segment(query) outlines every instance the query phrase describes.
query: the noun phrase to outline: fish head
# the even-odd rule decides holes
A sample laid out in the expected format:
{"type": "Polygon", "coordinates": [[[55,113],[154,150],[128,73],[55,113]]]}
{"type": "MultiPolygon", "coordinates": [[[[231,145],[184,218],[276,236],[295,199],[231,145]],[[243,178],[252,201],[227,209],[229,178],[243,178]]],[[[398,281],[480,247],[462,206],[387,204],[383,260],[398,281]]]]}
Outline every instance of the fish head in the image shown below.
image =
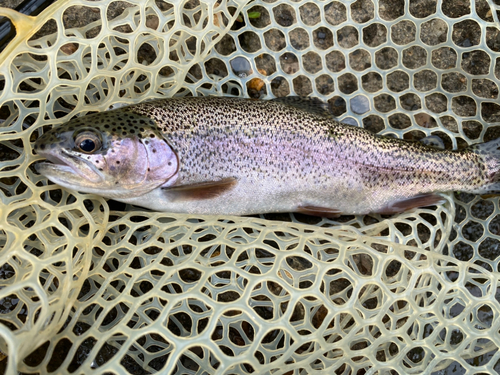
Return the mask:
{"type": "Polygon", "coordinates": [[[101,195],[109,198],[122,199],[140,196],[170,181],[175,180],[178,168],[178,160],[175,152],[159,131],[154,121],[148,117],[119,109],[80,117],[72,120],[43,134],[34,144],[35,152],[50,161],[37,164],[37,170],[56,184],[74,190],[101,195]]]}

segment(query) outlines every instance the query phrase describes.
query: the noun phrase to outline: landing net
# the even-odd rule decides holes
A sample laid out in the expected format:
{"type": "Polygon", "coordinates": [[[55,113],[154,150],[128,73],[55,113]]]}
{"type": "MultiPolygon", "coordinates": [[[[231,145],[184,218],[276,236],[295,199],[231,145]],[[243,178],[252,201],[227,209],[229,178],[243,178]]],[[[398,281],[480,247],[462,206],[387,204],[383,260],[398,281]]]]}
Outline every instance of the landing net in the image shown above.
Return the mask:
{"type": "Polygon", "coordinates": [[[498,100],[500,34],[497,1],[479,0],[236,1],[161,1],[60,0],[37,17],[24,16],[4,7],[0,10],[16,27],[17,34],[0,56],[0,346],[5,373],[112,374],[361,374],[416,374],[444,370],[470,374],[500,372],[500,305],[499,274],[500,214],[498,199],[461,194],[447,195],[445,204],[391,217],[375,215],[343,217],[336,221],[299,215],[266,215],[259,218],[189,216],[154,212],[109,202],[96,196],[62,190],[36,173],[33,164],[41,159],[32,152],[33,142],[45,131],[76,116],[155,98],[188,95],[233,95],[268,98],[290,95],[311,95],[329,102],[338,119],[379,133],[414,140],[437,134],[449,150],[500,137],[500,107],[498,100]]]}

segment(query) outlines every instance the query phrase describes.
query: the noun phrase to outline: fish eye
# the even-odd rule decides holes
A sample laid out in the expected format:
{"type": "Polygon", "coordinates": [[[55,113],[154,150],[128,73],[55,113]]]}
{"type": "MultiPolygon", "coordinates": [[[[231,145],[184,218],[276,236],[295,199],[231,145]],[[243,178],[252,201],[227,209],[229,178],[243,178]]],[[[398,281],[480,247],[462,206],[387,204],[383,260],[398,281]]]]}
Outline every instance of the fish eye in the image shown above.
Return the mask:
{"type": "Polygon", "coordinates": [[[84,131],[84,132],[77,134],[75,138],[75,145],[78,150],[85,153],[92,153],[97,151],[101,149],[102,143],[98,135],[93,132],[89,131],[84,131]]]}

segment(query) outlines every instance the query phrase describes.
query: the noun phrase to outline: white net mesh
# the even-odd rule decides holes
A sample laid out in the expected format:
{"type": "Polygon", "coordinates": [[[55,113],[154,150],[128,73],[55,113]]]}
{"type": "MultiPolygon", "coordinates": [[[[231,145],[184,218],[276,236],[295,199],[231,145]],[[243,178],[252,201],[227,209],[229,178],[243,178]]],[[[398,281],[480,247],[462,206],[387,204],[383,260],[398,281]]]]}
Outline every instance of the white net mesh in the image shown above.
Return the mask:
{"type": "Polygon", "coordinates": [[[468,374],[500,372],[500,310],[499,269],[500,211],[497,199],[461,194],[446,197],[448,202],[435,209],[421,209],[389,218],[376,215],[343,217],[336,221],[299,215],[266,215],[261,218],[197,217],[152,212],[57,188],[35,172],[32,144],[43,131],[74,116],[157,97],[177,95],[233,94],[257,97],[311,94],[329,102],[339,119],[385,134],[416,140],[431,134],[441,136],[447,148],[461,148],[472,143],[499,137],[498,79],[500,75],[498,5],[491,0],[269,1],[59,1],[34,19],[0,7],[0,13],[15,23],[17,34],[0,56],[0,349],[7,357],[0,363],[5,373],[72,373],[143,374],[161,372],[172,374],[297,374],[420,373],[445,370],[468,374]]]}

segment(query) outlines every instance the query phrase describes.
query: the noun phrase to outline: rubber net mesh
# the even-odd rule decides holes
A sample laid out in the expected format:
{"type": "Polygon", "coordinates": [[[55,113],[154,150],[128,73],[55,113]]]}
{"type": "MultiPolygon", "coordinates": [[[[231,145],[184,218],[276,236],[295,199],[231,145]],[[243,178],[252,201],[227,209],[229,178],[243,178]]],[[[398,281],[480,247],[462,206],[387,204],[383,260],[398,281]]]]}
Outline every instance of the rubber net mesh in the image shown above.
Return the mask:
{"type": "Polygon", "coordinates": [[[114,204],[99,197],[62,190],[35,172],[32,144],[46,129],[79,115],[152,98],[179,95],[235,95],[266,98],[289,95],[313,95],[329,102],[337,118],[385,134],[413,140],[438,134],[448,149],[499,137],[500,114],[498,99],[500,32],[497,13],[500,7],[490,0],[270,1],[102,1],[59,0],[38,17],[26,17],[4,7],[0,12],[16,26],[17,34],[0,56],[0,345],[5,373],[146,374],[160,372],[171,374],[352,374],[419,373],[449,370],[461,373],[491,373],[500,368],[500,315],[499,264],[500,214],[498,199],[461,194],[449,195],[444,205],[393,216],[345,216],[336,221],[289,214],[254,217],[199,217],[146,211],[140,208],[114,204]]]}

